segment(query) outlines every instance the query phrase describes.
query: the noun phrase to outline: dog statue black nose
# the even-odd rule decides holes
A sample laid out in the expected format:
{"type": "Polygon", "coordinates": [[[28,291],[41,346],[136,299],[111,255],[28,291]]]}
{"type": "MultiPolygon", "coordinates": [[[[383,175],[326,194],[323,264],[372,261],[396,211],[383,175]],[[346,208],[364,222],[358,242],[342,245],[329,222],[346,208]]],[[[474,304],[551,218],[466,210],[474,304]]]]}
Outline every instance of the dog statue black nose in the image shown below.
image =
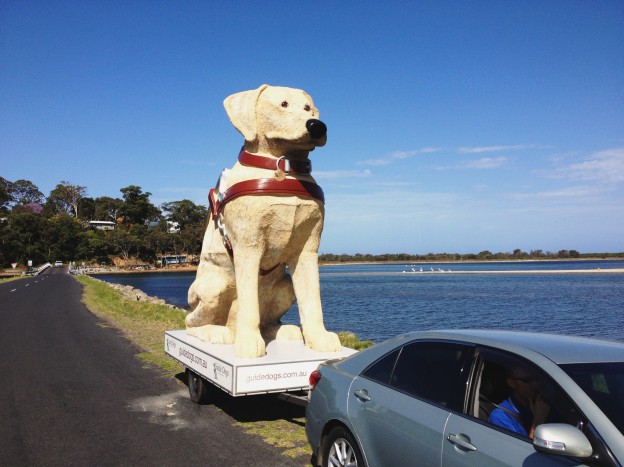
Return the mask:
{"type": "Polygon", "coordinates": [[[317,119],[309,119],[306,123],[306,127],[309,133],[313,139],[317,139],[321,138],[326,135],[327,131],[326,125],[321,121],[317,119]]]}

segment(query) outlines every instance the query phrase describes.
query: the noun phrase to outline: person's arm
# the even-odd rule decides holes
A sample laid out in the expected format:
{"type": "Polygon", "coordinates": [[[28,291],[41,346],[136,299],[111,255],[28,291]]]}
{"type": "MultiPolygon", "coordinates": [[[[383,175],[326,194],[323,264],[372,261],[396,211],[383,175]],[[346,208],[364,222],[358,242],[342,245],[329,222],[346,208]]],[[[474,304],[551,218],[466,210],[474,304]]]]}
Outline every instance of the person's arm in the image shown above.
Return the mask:
{"type": "Polygon", "coordinates": [[[545,422],[550,410],[550,406],[540,393],[538,394],[535,400],[531,400],[531,411],[533,415],[533,422],[528,435],[532,439],[534,435],[535,428],[539,425],[545,422]]]}

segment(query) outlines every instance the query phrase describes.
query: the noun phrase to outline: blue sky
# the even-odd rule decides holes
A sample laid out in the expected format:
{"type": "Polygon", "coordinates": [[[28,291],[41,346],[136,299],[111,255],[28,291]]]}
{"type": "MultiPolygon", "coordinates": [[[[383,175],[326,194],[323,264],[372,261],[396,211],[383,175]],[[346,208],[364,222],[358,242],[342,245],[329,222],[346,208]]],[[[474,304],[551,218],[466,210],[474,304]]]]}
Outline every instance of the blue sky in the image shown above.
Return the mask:
{"type": "Polygon", "coordinates": [[[119,189],[133,184],[150,193],[153,204],[188,199],[203,205],[222,168],[233,166],[243,139],[226,117],[222,102],[230,94],[268,84],[302,88],[311,94],[328,128],[328,145],[311,153],[313,173],[326,195],[326,221],[320,251],[324,253],[425,253],[573,249],[583,252],[624,251],[624,4],[621,0],[371,1],[262,2],[170,1],[1,1],[0,6],[0,175],[10,180],[29,179],[46,195],[62,180],[87,187],[88,196],[121,196],[119,189]]]}

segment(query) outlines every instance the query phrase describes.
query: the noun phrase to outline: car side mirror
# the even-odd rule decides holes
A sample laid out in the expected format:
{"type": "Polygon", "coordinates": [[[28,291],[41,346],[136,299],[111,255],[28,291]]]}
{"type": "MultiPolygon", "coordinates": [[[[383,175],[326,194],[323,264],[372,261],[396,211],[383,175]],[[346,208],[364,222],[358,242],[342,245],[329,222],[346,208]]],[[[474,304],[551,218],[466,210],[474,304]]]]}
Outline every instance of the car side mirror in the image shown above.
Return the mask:
{"type": "Polygon", "coordinates": [[[588,458],[592,455],[593,449],[587,437],[577,428],[569,424],[555,423],[538,425],[534,431],[533,446],[537,451],[552,454],[570,457],[588,458]]]}

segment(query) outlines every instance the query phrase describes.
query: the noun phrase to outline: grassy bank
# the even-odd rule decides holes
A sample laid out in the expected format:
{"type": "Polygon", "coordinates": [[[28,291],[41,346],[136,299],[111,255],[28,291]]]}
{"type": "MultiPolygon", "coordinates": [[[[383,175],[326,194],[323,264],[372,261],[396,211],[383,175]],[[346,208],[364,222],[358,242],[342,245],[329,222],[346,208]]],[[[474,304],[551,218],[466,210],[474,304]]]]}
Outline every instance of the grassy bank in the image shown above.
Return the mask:
{"type": "Polygon", "coordinates": [[[8,282],[22,278],[26,277],[27,276],[15,275],[4,275],[0,276],[0,283],[8,282]]]}
{"type": "MultiPolygon", "coordinates": [[[[106,284],[86,276],[73,276],[84,285],[83,301],[90,311],[114,327],[120,329],[126,337],[142,349],[138,357],[161,370],[164,376],[173,378],[184,370],[183,366],[164,354],[163,343],[165,330],[183,329],[185,312],[165,306],[129,300],[106,284]]],[[[305,418],[301,408],[282,407],[289,404],[275,400],[273,396],[255,396],[239,398],[233,403],[232,398],[223,395],[216,404],[221,409],[231,414],[241,428],[248,433],[258,435],[267,443],[281,449],[284,455],[293,458],[309,456],[311,452],[304,434],[305,418]],[[249,411],[256,410],[258,405],[263,405],[265,409],[250,418],[249,411]],[[280,411],[284,413],[283,417],[278,416],[280,411]],[[256,404],[261,398],[263,403],[256,404]]],[[[359,350],[373,344],[368,341],[361,341],[352,333],[342,331],[339,335],[344,346],[359,350]]]]}

